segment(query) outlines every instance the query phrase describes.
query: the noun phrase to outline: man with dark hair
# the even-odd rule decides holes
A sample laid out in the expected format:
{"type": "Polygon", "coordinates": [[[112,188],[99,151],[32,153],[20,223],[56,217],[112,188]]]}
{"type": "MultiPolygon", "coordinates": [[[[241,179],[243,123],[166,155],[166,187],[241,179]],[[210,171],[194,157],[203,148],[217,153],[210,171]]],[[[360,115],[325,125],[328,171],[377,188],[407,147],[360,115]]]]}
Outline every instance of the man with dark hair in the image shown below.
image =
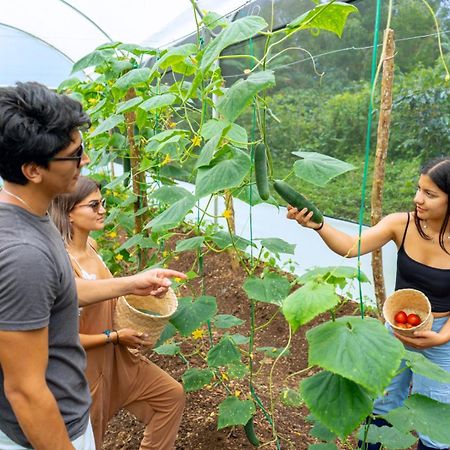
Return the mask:
{"type": "Polygon", "coordinates": [[[47,208],[56,195],[74,190],[81,168],[90,161],[83,151],[80,127],[90,126],[90,119],[78,102],[65,95],[60,95],[37,83],[19,83],[14,87],[0,88],[0,175],[5,183],[0,193],[0,448],[11,450],[30,448],[54,450],[95,450],[89,418],[89,391],[84,374],[85,354],[79,343],[77,288],[79,304],[84,305],[131,293],[139,295],[159,295],[167,290],[171,276],[185,277],[180,272],[158,269],[112,280],[80,280],[75,283],[69,260],[59,233],[47,215],[47,208]]]}

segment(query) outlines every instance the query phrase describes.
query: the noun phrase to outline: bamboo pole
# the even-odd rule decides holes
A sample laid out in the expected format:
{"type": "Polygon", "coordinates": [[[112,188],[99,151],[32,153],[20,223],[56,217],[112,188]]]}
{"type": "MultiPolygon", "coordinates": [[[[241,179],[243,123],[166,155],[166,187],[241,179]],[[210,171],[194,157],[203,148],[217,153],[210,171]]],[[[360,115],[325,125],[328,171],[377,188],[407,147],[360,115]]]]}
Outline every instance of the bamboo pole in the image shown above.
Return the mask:
{"type": "MultiPolygon", "coordinates": [[[[382,219],[382,205],[385,174],[385,166],[388,148],[392,106],[392,93],[394,74],[394,54],[395,50],[394,31],[391,29],[387,29],[384,36],[385,42],[384,51],[380,108],[379,119],[377,133],[377,143],[375,159],[371,198],[371,226],[376,224],[382,219]]],[[[375,294],[378,312],[381,314],[383,304],[386,297],[383,272],[382,255],[381,248],[372,252],[372,269],[373,273],[375,294]]]]}

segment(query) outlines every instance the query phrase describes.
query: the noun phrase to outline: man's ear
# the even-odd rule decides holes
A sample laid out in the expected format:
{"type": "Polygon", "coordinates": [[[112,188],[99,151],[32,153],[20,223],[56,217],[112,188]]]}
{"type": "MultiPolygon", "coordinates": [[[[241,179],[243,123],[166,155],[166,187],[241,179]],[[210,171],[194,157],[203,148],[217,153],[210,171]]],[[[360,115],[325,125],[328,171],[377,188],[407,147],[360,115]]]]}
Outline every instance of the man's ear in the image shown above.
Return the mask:
{"type": "Polygon", "coordinates": [[[21,166],[22,171],[23,175],[27,178],[28,181],[32,183],[37,184],[41,183],[42,179],[42,172],[44,168],[41,166],[33,162],[29,163],[26,163],[21,166]]]}

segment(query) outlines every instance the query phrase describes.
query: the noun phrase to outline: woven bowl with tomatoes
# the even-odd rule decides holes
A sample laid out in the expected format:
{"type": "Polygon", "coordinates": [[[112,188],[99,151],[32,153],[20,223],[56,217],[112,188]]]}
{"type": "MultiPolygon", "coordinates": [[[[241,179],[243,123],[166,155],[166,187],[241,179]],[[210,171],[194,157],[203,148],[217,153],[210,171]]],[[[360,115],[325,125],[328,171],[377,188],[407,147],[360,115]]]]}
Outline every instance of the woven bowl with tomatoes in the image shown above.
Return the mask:
{"type": "Polygon", "coordinates": [[[421,331],[430,330],[432,326],[433,318],[431,310],[431,305],[426,295],[419,291],[414,289],[401,289],[396,291],[386,299],[383,308],[383,315],[385,319],[399,335],[410,337],[414,337],[414,331],[421,331]]]}

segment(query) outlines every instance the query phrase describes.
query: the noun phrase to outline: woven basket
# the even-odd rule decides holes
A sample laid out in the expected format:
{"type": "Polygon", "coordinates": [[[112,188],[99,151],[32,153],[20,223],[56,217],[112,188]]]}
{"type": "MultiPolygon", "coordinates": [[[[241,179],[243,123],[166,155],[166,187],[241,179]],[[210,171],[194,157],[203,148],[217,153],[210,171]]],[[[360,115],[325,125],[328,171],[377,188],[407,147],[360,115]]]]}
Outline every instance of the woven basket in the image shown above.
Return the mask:
{"type": "Polygon", "coordinates": [[[129,295],[118,299],[115,312],[114,325],[116,329],[131,328],[147,334],[152,347],[158,339],[161,333],[171,317],[176,311],[178,304],[176,296],[173,290],[169,288],[165,295],[160,297],[150,296],[143,296],[129,295]],[[146,312],[140,311],[145,310],[146,312]]]}
{"type": "Polygon", "coordinates": [[[386,299],[383,308],[383,314],[386,320],[399,335],[410,337],[414,337],[414,331],[423,331],[432,329],[433,317],[431,310],[431,305],[426,295],[419,291],[414,289],[402,289],[397,291],[396,291],[386,299]],[[421,323],[415,327],[404,329],[395,325],[394,317],[399,311],[403,311],[407,314],[416,314],[421,318],[421,323]]]}

